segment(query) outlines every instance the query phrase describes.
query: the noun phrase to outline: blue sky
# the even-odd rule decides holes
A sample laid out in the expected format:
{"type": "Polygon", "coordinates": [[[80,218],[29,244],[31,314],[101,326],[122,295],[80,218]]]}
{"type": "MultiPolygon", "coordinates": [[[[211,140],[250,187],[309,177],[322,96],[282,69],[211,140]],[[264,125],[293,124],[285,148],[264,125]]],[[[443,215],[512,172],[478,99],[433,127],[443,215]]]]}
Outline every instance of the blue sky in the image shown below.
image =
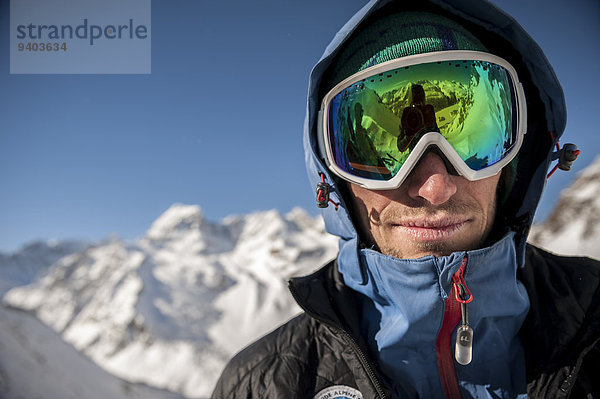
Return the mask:
{"type": "MultiPolygon", "coordinates": [[[[216,221],[225,216],[275,208],[285,212],[298,205],[317,215],[313,190],[305,175],[301,138],[308,74],[330,40],[344,22],[367,2],[354,0],[258,0],[152,1],[152,74],[144,75],[9,75],[9,1],[0,0],[0,251],[13,251],[27,242],[39,239],[102,239],[113,233],[128,240],[142,236],[153,220],[174,203],[199,204],[208,219],[216,221]]],[[[569,115],[563,142],[574,141],[584,150],[573,170],[577,172],[592,162],[598,152],[597,126],[600,53],[600,3],[596,0],[497,0],[493,1],[514,16],[542,46],[564,87],[569,115]]],[[[550,180],[538,214],[538,222],[548,215],[561,189],[565,188],[577,173],[557,172],[550,180]]]]}

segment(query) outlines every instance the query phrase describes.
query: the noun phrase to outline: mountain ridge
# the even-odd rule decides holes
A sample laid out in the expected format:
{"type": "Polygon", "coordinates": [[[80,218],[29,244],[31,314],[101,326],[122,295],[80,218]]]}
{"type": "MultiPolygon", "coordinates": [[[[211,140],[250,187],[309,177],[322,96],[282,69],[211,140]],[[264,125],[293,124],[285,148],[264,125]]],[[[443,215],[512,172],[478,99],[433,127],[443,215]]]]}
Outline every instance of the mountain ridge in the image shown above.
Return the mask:
{"type": "MultiPolygon", "coordinates": [[[[286,279],[293,275],[308,273],[335,256],[337,239],[326,234],[322,221],[296,209],[285,215],[272,211],[229,217],[217,223],[206,220],[199,206],[175,204],[152,223],[145,236],[130,244],[115,237],[107,242],[87,246],[57,259],[51,257],[44,273],[6,291],[2,299],[4,306],[20,309],[34,315],[105,370],[123,379],[179,393],[191,398],[208,397],[223,365],[236,351],[300,311],[287,292],[286,279]]],[[[3,266],[0,274],[9,269],[3,266]]]]}
{"type": "Polygon", "coordinates": [[[575,256],[589,256],[600,260],[600,209],[600,155],[590,165],[578,174],[567,190],[562,191],[552,212],[544,222],[533,226],[528,241],[554,253],[575,256]]]}

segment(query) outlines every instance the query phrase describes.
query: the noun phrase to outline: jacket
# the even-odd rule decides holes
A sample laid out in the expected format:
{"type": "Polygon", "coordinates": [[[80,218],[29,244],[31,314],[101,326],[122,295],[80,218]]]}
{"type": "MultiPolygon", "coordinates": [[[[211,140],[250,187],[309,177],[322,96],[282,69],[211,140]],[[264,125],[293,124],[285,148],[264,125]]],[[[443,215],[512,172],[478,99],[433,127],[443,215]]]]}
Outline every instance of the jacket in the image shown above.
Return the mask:
{"type": "MultiPolygon", "coordinates": [[[[346,386],[356,389],[365,398],[392,398],[391,393],[382,381],[376,365],[371,361],[366,344],[361,337],[356,308],[356,293],[345,285],[334,261],[311,275],[290,280],[290,289],[294,297],[304,310],[303,313],[238,354],[229,364],[222,375],[212,398],[313,398],[319,392],[332,386],[346,386]]],[[[528,245],[525,266],[519,271],[519,279],[525,286],[532,300],[530,310],[520,332],[525,350],[527,369],[527,395],[531,398],[576,398],[597,397],[600,393],[600,380],[596,377],[600,364],[600,262],[588,258],[560,257],[528,245]]]]}

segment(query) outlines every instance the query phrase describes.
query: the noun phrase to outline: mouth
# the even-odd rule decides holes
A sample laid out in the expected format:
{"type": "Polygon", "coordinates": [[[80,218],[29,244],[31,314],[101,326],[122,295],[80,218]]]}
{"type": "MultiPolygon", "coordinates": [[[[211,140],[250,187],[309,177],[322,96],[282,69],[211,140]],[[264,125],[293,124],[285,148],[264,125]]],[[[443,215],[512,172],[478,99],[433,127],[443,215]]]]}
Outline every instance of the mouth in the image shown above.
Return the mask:
{"type": "Polygon", "coordinates": [[[449,238],[458,233],[470,222],[470,219],[461,217],[445,217],[441,218],[431,219],[422,218],[424,219],[404,220],[398,223],[389,224],[392,228],[410,236],[419,241],[437,241],[449,238]]]}

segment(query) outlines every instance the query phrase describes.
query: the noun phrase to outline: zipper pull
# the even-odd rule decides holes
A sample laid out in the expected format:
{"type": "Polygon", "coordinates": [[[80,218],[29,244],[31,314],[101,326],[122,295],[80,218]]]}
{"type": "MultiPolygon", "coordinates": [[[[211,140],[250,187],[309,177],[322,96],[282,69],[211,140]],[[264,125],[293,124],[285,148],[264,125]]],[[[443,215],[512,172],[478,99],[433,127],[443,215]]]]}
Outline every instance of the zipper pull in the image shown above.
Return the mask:
{"type": "Polygon", "coordinates": [[[468,309],[467,304],[473,300],[473,296],[467,287],[464,278],[464,270],[466,266],[466,256],[460,268],[452,278],[454,286],[456,300],[460,303],[461,309],[461,323],[456,332],[455,354],[455,358],[458,363],[462,365],[467,365],[471,362],[472,358],[473,330],[469,325],[468,318],[468,309]]]}
{"type": "MultiPolygon", "coordinates": [[[[462,365],[467,365],[471,362],[472,358],[473,330],[468,323],[468,314],[467,301],[462,299],[458,301],[461,303],[461,325],[457,328],[455,350],[455,358],[458,363],[462,365]]],[[[466,291],[466,287],[461,284],[460,287],[466,291]]],[[[464,297],[469,297],[465,295],[464,297]]],[[[471,299],[472,301],[472,294],[471,299]]]]}

